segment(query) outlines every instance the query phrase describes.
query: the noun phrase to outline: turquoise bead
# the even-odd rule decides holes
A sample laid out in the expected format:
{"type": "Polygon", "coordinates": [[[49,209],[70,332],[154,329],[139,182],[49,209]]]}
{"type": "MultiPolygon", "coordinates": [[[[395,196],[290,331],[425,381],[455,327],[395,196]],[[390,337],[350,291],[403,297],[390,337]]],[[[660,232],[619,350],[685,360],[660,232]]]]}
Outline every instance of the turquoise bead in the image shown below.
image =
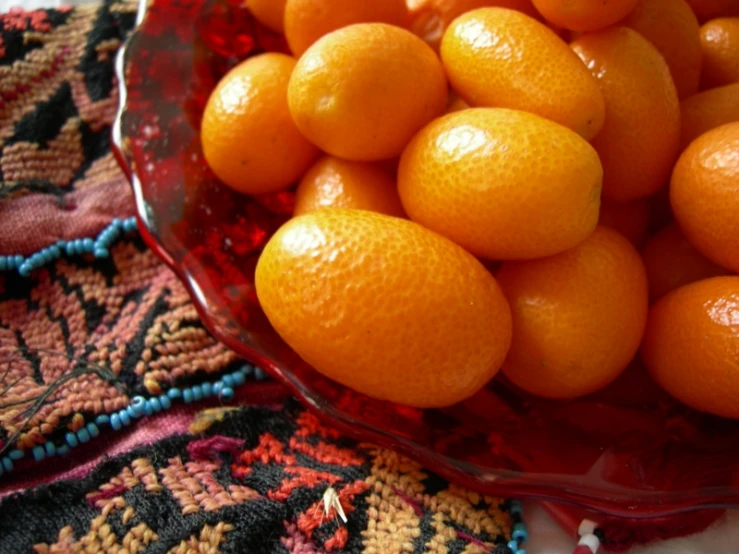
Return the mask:
{"type": "Polygon", "coordinates": [[[47,441],[44,445],[46,455],[50,457],[55,455],[56,453],[56,448],[55,444],[51,441],[47,441]]]}
{"type": "Polygon", "coordinates": [[[228,387],[224,387],[221,391],[220,395],[222,399],[227,400],[231,400],[234,396],[234,392],[232,388],[228,387]]]}
{"type": "Polygon", "coordinates": [[[254,370],[254,378],[257,380],[264,380],[268,378],[267,374],[260,368],[256,367],[254,370]]]}
{"type": "Polygon", "coordinates": [[[122,223],[120,219],[118,218],[114,218],[111,222],[109,228],[115,228],[113,229],[120,227],[121,223],[122,223]]]}
{"type": "Polygon", "coordinates": [[[197,401],[201,400],[203,397],[203,391],[201,387],[202,386],[196,385],[192,387],[193,400],[197,401]]]}
{"type": "Polygon", "coordinates": [[[126,232],[132,232],[136,230],[137,223],[135,217],[131,217],[123,222],[123,230],[126,232]]]}
{"type": "Polygon", "coordinates": [[[111,427],[115,430],[120,430],[122,426],[120,418],[118,414],[112,414],[110,417],[110,423],[111,427]]]}
{"type": "Polygon", "coordinates": [[[90,436],[94,438],[98,436],[99,436],[100,432],[98,427],[95,423],[91,422],[86,425],[87,432],[88,431],[90,435],[90,436]]]}
{"type": "Polygon", "coordinates": [[[213,394],[218,395],[220,394],[224,385],[222,381],[216,381],[213,385],[212,389],[213,393],[213,394]]]}
{"type": "Polygon", "coordinates": [[[44,449],[42,446],[34,446],[32,449],[32,454],[35,461],[39,462],[43,460],[46,456],[44,449]]]}
{"type": "Polygon", "coordinates": [[[231,375],[234,382],[236,386],[240,386],[246,383],[246,377],[243,371],[238,371],[236,372],[235,372],[231,375]]]}
{"type": "Polygon", "coordinates": [[[65,444],[61,444],[57,449],[57,455],[62,456],[66,456],[70,451],[70,447],[65,444]]]}
{"type": "Polygon", "coordinates": [[[507,545],[510,550],[514,554],[518,551],[519,547],[518,541],[512,540],[510,541],[509,541],[507,545]]]}
{"type": "Polygon", "coordinates": [[[7,258],[4,256],[0,256],[0,271],[3,271],[8,269],[7,262],[7,258]]]}
{"type": "Polygon", "coordinates": [[[14,449],[9,452],[8,455],[11,459],[12,460],[17,461],[23,458],[25,454],[22,450],[18,449],[14,449]]]}
{"type": "Polygon", "coordinates": [[[143,413],[146,400],[141,396],[135,396],[131,401],[127,409],[129,414],[133,417],[139,417],[143,413]]]}
{"type": "Polygon", "coordinates": [[[508,510],[511,515],[519,515],[519,516],[523,515],[523,509],[521,504],[520,501],[516,500],[510,500],[509,505],[509,510],[508,510]]]}
{"type": "Polygon", "coordinates": [[[187,388],[182,391],[182,393],[184,402],[187,404],[191,403],[193,399],[193,393],[192,389],[188,388],[187,388]]]}
{"type": "Polygon", "coordinates": [[[125,409],[118,411],[118,415],[123,426],[127,426],[131,424],[131,419],[129,415],[125,409]]]}
{"type": "Polygon", "coordinates": [[[207,382],[201,385],[202,392],[204,397],[208,397],[212,395],[213,391],[213,388],[211,383],[207,382]]]}
{"type": "Polygon", "coordinates": [[[527,554],[527,551],[522,549],[521,549],[517,551],[516,554],[527,554]]]}
{"type": "Polygon", "coordinates": [[[89,431],[84,426],[77,431],[77,436],[80,443],[88,443],[91,437],[89,431]]]}
{"type": "Polygon", "coordinates": [[[234,385],[234,380],[232,376],[230,375],[224,375],[222,379],[223,382],[225,386],[229,387],[233,387],[234,385]]]}
{"type": "Polygon", "coordinates": [[[65,435],[65,439],[67,444],[72,448],[78,446],[79,442],[77,436],[73,433],[68,431],[65,435]]]}
{"type": "Polygon", "coordinates": [[[9,472],[13,471],[14,466],[12,461],[9,457],[5,456],[0,461],[5,471],[9,472]]]}
{"type": "Polygon", "coordinates": [[[95,421],[98,426],[104,425],[109,423],[110,421],[110,417],[106,414],[102,414],[97,416],[95,421]]]}
{"type": "Polygon", "coordinates": [[[109,251],[104,247],[96,246],[94,250],[94,253],[95,257],[100,258],[104,258],[109,256],[109,251]]]}
{"type": "Polygon", "coordinates": [[[180,389],[176,387],[172,388],[167,391],[167,395],[170,399],[174,399],[182,397],[182,393],[180,389]]]}
{"type": "Polygon", "coordinates": [[[161,405],[162,409],[167,410],[171,408],[171,402],[170,398],[166,395],[160,395],[159,398],[159,402],[161,405]]]}
{"type": "Polygon", "coordinates": [[[126,411],[128,416],[132,419],[137,419],[143,415],[143,409],[138,409],[131,405],[130,405],[125,409],[126,411]]]}
{"type": "Polygon", "coordinates": [[[162,411],[162,406],[158,398],[154,397],[153,397],[148,400],[149,404],[155,413],[158,412],[162,411]]]}
{"type": "Polygon", "coordinates": [[[24,257],[21,255],[15,255],[13,259],[14,259],[14,261],[15,267],[19,267],[23,262],[24,261],[24,257]]]}
{"type": "Polygon", "coordinates": [[[150,402],[150,401],[147,400],[144,405],[144,415],[149,416],[150,416],[154,413],[153,407],[150,402]]]}
{"type": "Polygon", "coordinates": [[[61,252],[59,247],[57,245],[53,245],[49,247],[47,251],[51,259],[57,259],[61,256],[61,252]]]}
{"type": "Polygon", "coordinates": [[[528,540],[528,533],[527,529],[523,523],[514,523],[513,527],[512,538],[520,542],[524,542],[528,540]]]}
{"type": "Polygon", "coordinates": [[[94,241],[90,238],[84,238],[82,241],[82,250],[85,252],[92,252],[94,248],[94,241]]]}
{"type": "Polygon", "coordinates": [[[77,251],[75,247],[74,241],[69,241],[71,242],[68,242],[65,249],[66,249],[67,256],[71,256],[76,255],[77,251]]]}

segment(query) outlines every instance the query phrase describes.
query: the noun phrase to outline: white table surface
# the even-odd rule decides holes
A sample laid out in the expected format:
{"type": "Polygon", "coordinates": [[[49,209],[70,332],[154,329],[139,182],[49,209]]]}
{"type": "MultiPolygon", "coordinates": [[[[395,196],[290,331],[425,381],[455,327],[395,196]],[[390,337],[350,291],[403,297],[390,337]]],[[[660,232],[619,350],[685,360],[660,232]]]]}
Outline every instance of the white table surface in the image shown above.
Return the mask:
{"type": "MultiPolygon", "coordinates": [[[[627,554],[739,554],[739,510],[729,512],[718,522],[705,532],[690,537],[663,541],[650,545],[631,549],[627,554]]],[[[559,528],[543,509],[539,508],[535,503],[526,503],[525,508],[525,517],[530,533],[531,539],[526,545],[526,549],[529,554],[571,554],[574,547],[574,540],[559,528]]],[[[45,7],[55,7],[62,4],[79,5],[93,0],[0,0],[0,13],[6,12],[11,6],[21,6],[27,10],[45,7]]],[[[351,1],[370,1],[368,0],[347,0],[351,1]]]]}

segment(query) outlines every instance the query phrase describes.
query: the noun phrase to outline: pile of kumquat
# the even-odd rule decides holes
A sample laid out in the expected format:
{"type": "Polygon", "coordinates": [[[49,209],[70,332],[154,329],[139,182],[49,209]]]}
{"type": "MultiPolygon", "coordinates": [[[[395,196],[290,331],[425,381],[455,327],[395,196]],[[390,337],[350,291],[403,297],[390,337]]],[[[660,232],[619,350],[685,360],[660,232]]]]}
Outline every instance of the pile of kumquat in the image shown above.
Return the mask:
{"type": "Polygon", "coordinates": [[[224,76],[210,97],[202,120],[201,141],[208,165],[224,183],[247,196],[295,188],[295,215],[268,242],[257,265],[255,280],[259,301],[277,333],[318,372],[370,396],[417,407],[444,407],[470,397],[499,373],[519,388],[544,398],[569,399],[595,392],[612,382],[636,359],[668,393],[693,408],[729,418],[739,417],[739,0],[372,0],[245,0],[257,20],[284,35],[293,55],[266,53],[247,59],[224,76]]]}

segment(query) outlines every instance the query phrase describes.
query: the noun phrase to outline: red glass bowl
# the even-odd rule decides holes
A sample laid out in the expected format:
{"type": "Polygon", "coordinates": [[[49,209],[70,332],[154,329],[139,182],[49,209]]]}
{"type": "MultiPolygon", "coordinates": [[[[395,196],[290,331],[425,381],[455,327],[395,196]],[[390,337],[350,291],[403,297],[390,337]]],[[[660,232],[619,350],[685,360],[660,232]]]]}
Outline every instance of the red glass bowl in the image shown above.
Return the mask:
{"type": "Polygon", "coordinates": [[[373,400],[322,377],[298,358],[274,333],[259,307],[254,289],[254,269],[261,249],[272,232],[291,215],[292,192],[258,197],[240,196],[223,185],[210,172],[202,156],[198,134],[201,111],[218,78],[242,58],[267,50],[286,51],[283,39],[257,25],[240,0],[154,0],[118,61],[122,107],[113,133],[120,160],[133,182],[141,232],[149,245],[175,270],[190,292],[207,326],[217,338],[288,385],[303,402],[351,436],[401,451],[445,477],[487,493],[567,502],[609,516],[633,518],[662,517],[697,509],[739,506],[739,422],[720,419],[686,409],[657,390],[637,364],[607,390],[572,402],[553,402],[531,398],[498,379],[470,400],[444,410],[420,410],[373,400]]]}

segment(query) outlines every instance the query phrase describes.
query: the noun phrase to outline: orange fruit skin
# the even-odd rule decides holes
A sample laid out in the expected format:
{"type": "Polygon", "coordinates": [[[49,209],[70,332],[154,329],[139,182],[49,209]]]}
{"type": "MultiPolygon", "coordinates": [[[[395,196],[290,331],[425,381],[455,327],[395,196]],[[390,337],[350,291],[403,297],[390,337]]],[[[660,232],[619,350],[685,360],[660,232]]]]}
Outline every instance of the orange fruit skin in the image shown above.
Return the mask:
{"type": "Polygon", "coordinates": [[[734,83],[739,83],[739,17],[727,18],[715,19],[707,22],[700,29],[700,35],[702,47],[703,65],[703,71],[702,76],[703,88],[709,88],[734,83]]]}
{"type": "Polygon", "coordinates": [[[674,215],[687,239],[706,257],[733,272],[739,272],[739,185],[739,121],[721,126],[702,135],[688,146],[675,166],[670,185],[670,200],[674,215]]]}
{"type": "Polygon", "coordinates": [[[447,237],[477,256],[490,259],[527,259],[550,255],[571,248],[586,238],[597,225],[602,171],[596,152],[584,139],[565,127],[530,113],[500,108],[471,108],[436,119],[419,132],[403,152],[398,172],[398,188],[403,206],[411,219],[447,237]]]}
{"type": "Polygon", "coordinates": [[[676,224],[671,224],[649,239],[642,252],[642,256],[646,270],[649,285],[650,299],[653,301],[684,285],[714,276],[723,275],[726,271],[706,258],[695,249],[684,236],[676,224]]]}
{"type": "Polygon", "coordinates": [[[605,113],[603,98],[594,79],[555,33],[545,25],[517,11],[500,8],[482,8],[468,12],[454,20],[445,33],[441,45],[441,57],[451,85],[457,94],[472,106],[503,107],[528,111],[567,126],[588,140],[597,134],[603,123],[605,113]]]}
{"type": "Polygon", "coordinates": [[[277,231],[265,247],[256,268],[256,292],[265,313],[279,335],[315,370],[345,385],[373,397],[419,407],[447,406],[471,396],[493,377],[503,361],[511,340],[510,309],[494,277],[471,255],[444,238],[408,220],[360,210],[331,209],[313,212],[294,218],[277,231]]]}
{"type": "Polygon", "coordinates": [[[673,397],[695,409],[728,418],[739,418],[739,372],[735,369],[739,355],[739,276],[722,276],[703,280],[676,289],[652,306],[641,351],[642,358],[653,379],[673,397]]]}
{"type": "Polygon", "coordinates": [[[640,248],[646,240],[649,228],[651,207],[649,201],[645,198],[623,203],[619,203],[607,200],[601,200],[599,224],[617,231],[629,240],[636,248],[640,248]]]}
{"type": "Polygon", "coordinates": [[[452,113],[471,108],[465,101],[458,97],[454,97],[448,104],[445,113],[446,114],[452,113]]]}
{"type": "Polygon", "coordinates": [[[688,146],[697,137],[712,129],[730,122],[739,121],[739,83],[732,84],[704,91],[685,99],[681,104],[681,150],[688,146]]]}
{"type": "Polygon", "coordinates": [[[399,217],[405,216],[398,194],[395,182],[386,170],[373,164],[362,162],[352,162],[329,156],[325,156],[317,161],[304,175],[296,191],[294,216],[324,208],[343,208],[362,209],[399,217]]]}
{"type": "Polygon", "coordinates": [[[613,381],[627,366],[637,352],[646,322],[648,307],[647,282],[644,267],[638,253],[626,239],[613,230],[599,226],[589,238],[575,248],[551,257],[519,262],[505,262],[496,276],[511,307],[513,322],[513,342],[501,370],[512,382],[529,393],[549,398],[568,399],[595,392],[613,381]]]}
{"type": "Polygon", "coordinates": [[[687,0],[700,22],[704,22],[708,20],[720,17],[739,16],[739,0],[687,0]]]}
{"type": "Polygon", "coordinates": [[[410,24],[408,28],[438,51],[443,33],[455,18],[469,11],[483,7],[499,7],[517,10],[531,17],[541,18],[531,0],[424,0],[411,6],[409,1],[410,24]]]}
{"type": "Polygon", "coordinates": [[[632,11],[620,24],[632,28],[652,43],[663,56],[668,65],[680,99],[696,93],[699,89],[701,72],[701,52],[700,29],[698,21],[686,0],[640,0],[632,11]]]}
{"type": "Polygon", "coordinates": [[[287,102],[288,82],[296,62],[291,56],[274,53],[267,53],[250,58],[238,65],[223,77],[211,94],[205,108],[201,126],[201,141],[205,158],[212,171],[225,183],[239,192],[250,194],[266,193],[284,188],[297,181],[320,152],[299,132],[290,115],[287,102]]]}
{"type": "Polygon", "coordinates": [[[353,161],[371,161],[397,157],[414,134],[424,125],[444,111],[448,96],[448,88],[441,63],[432,49],[419,38],[406,30],[381,23],[369,23],[349,26],[325,36],[308,49],[297,63],[289,83],[288,102],[294,121],[305,136],[327,153],[353,161]]]}
{"type": "Polygon", "coordinates": [[[284,33],[289,46],[294,55],[298,57],[320,38],[333,31],[353,24],[375,22],[404,26],[409,18],[405,0],[383,0],[361,1],[333,0],[287,0],[284,16],[284,33]]]}
{"type": "Polygon", "coordinates": [[[280,33],[284,33],[284,25],[283,27],[286,0],[245,0],[247,7],[258,21],[273,31],[280,33]]]}
{"type": "Polygon", "coordinates": [[[534,5],[545,18],[559,26],[576,31],[591,31],[601,29],[617,22],[630,13],[639,0],[611,0],[600,2],[589,0],[533,0],[534,5]]]}
{"type": "Polygon", "coordinates": [[[607,116],[600,132],[592,142],[600,157],[604,170],[603,196],[612,200],[624,202],[653,194],[667,182],[673,164],[678,154],[680,126],[680,113],[677,92],[665,60],[652,44],[632,29],[623,26],[584,35],[570,45],[595,77],[604,96],[607,116]]]}

